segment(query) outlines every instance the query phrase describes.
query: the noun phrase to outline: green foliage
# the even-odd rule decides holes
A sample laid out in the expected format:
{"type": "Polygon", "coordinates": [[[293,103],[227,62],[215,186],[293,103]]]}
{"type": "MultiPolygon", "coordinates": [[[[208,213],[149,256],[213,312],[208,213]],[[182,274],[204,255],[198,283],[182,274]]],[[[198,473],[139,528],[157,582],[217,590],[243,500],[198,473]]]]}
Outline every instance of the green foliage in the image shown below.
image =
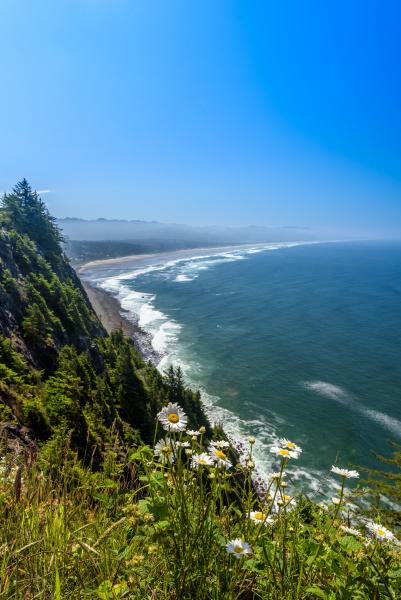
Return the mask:
{"type": "Polygon", "coordinates": [[[367,515],[372,516],[378,513],[382,514],[384,521],[389,527],[401,528],[401,514],[400,510],[401,504],[401,445],[394,442],[390,442],[390,446],[394,452],[389,456],[374,454],[379,463],[384,466],[382,468],[370,469],[363,467],[358,468],[367,474],[365,482],[369,490],[369,506],[361,506],[361,510],[365,511],[367,515]]]}
{"type": "Polygon", "coordinates": [[[49,336],[51,332],[51,328],[45,316],[38,305],[35,303],[29,306],[28,305],[22,324],[22,328],[25,338],[34,346],[44,346],[49,340],[49,336]]]}
{"type": "MultiPolygon", "coordinates": [[[[143,444],[130,449],[121,444],[119,436],[114,433],[96,472],[85,466],[71,446],[71,434],[61,426],[44,446],[35,462],[24,460],[24,453],[8,454],[0,462],[0,545],[3,551],[0,566],[0,596],[30,598],[107,598],[205,600],[213,599],[332,600],[398,599],[401,593],[400,546],[392,543],[378,543],[362,531],[350,535],[344,511],[349,500],[341,493],[340,504],[328,504],[325,510],[302,496],[296,497],[296,505],[290,504],[284,492],[282,477],[272,480],[265,496],[259,497],[252,486],[250,468],[237,467],[228,471],[217,465],[192,468],[185,448],[176,445],[178,441],[187,441],[193,454],[209,450],[203,438],[191,439],[182,434],[170,434],[174,441],[174,460],[165,464],[157,461],[152,448],[143,444]],[[236,539],[249,543],[251,554],[237,554],[227,552],[228,541],[236,539]],[[249,518],[250,511],[261,511],[265,520],[258,523],[249,518]]],[[[280,471],[291,470],[284,459],[280,471]]]]}
{"type": "Polygon", "coordinates": [[[0,337],[0,361],[4,363],[17,374],[24,374],[27,370],[27,366],[25,362],[19,353],[14,350],[12,344],[10,340],[1,336],[0,337]]]}
{"type": "MultiPolygon", "coordinates": [[[[13,419],[13,413],[11,409],[8,405],[1,402],[0,403],[0,422],[2,422],[9,421],[13,419]]],[[[1,368],[0,370],[0,379],[1,377],[1,368]]]]}
{"type": "Polygon", "coordinates": [[[1,275],[0,284],[4,287],[6,292],[11,293],[12,293],[18,290],[18,284],[15,278],[11,276],[11,275],[10,271],[6,268],[2,271],[1,275]]]}
{"type": "MultiPolygon", "coordinates": [[[[180,372],[176,377],[173,370],[166,379],[160,375],[154,367],[145,363],[129,341],[119,332],[106,336],[90,306],[75,275],[61,254],[50,263],[19,226],[18,232],[9,223],[7,233],[1,233],[0,254],[5,292],[4,301],[13,317],[12,321],[5,323],[5,329],[14,329],[14,338],[22,341],[16,346],[4,337],[0,339],[0,374],[7,385],[7,393],[22,422],[32,428],[39,439],[47,440],[61,425],[72,431],[71,444],[89,457],[94,453],[97,462],[100,449],[108,443],[113,423],[119,423],[119,434],[128,444],[138,440],[138,434],[145,442],[153,439],[154,427],[153,420],[160,407],[172,396],[179,398],[191,416],[194,428],[205,421],[198,395],[185,388],[180,372]],[[42,372],[33,376],[32,366],[41,368],[42,372]],[[13,290],[12,294],[5,290],[11,286],[13,290]],[[17,291],[10,283],[15,281],[17,291]]],[[[0,329],[3,318],[0,313],[0,329]]]]}
{"type": "Polygon", "coordinates": [[[63,240],[61,233],[55,223],[55,219],[50,215],[45,205],[36,192],[31,189],[26,179],[24,179],[13,188],[12,193],[3,195],[1,215],[3,225],[7,226],[21,234],[25,234],[38,245],[44,256],[48,259],[58,262],[60,258],[60,244],[63,240]]]}
{"type": "Polygon", "coordinates": [[[51,433],[51,427],[39,397],[29,397],[29,396],[24,399],[22,407],[22,418],[24,423],[35,432],[35,435],[40,439],[45,439],[49,437],[51,433]]]}
{"type": "MultiPolygon", "coordinates": [[[[237,466],[228,471],[217,464],[192,468],[193,454],[208,451],[206,434],[189,438],[174,432],[161,445],[173,461],[165,463],[157,461],[149,444],[157,437],[156,415],[167,402],[178,403],[187,414],[189,428],[211,433],[198,393],[186,388],[181,370],[171,367],[165,377],[143,359],[121,332],[106,336],[60,246],[61,235],[42,201],[24,179],[2,201],[0,220],[0,420],[11,420],[15,437],[0,449],[0,598],[93,598],[250,600],[260,598],[279,600],[388,598],[394,600],[401,595],[400,546],[367,542],[363,533],[350,533],[343,484],[339,502],[323,508],[300,496],[295,504],[286,496],[282,473],[287,464],[283,461],[279,479],[272,480],[263,498],[256,495],[252,480],[252,443],[246,467],[237,466]],[[238,558],[227,552],[226,543],[238,537],[250,544],[253,553],[238,558]],[[40,447],[21,434],[23,424],[33,429],[40,447]],[[249,518],[250,510],[266,515],[266,522],[258,525],[249,518]]],[[[383,503],[383,493],[395,504],[400,504],[400,481],[401,447],[397,446],[391,459],[380,458],[393,470],[369,472],[369,482],[377,500],[373,516],[381,514],[397,529],[400,518],[383,503]]],[[[212,435],[224,437],[224,432],[215,427],[212,435]]]]}
{"type": "Polygon", "coordinates": [[[184,383],[182,371],[179,366],[176,370],[172,365],[167,372],[167,398],[169,402],[178,403],[191,417],[195,428],[203,426],[209,427],[205,414],[202,407],[200,393],[198,392],[194,392],[186,387],[184,383]]]}

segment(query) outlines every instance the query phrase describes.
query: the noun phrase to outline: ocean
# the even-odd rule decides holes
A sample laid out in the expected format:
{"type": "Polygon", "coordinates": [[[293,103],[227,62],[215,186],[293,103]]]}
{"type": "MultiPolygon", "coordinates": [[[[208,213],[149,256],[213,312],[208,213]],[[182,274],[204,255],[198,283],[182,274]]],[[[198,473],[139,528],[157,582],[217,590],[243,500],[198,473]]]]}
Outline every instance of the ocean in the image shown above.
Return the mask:
{"type": "Polygon", "coordinates": [[[230,437],[243,441],[250,435],[256,436],[255,455],[258,471],[265,477],[274,466],[274,458],[268,450],[278,437],[287,437],[303,447],[303,453],[291,469],[296,485],[310,492],[330,486],[329,470],[332,464],[375,466],[372,451],[389,454],[389,440],[401,441],[401,244],[378,242],[336,242],[312,244],[269,244],[227,249],[197,251],[111,265],[102,265],[85,272],[84,277],[117,297],[125,311],[148,332],[159,357],[158,368],[162,371],[171,364],[180,365],[189,384],[201,389],[211,421],[221,422],[230,437]]]}

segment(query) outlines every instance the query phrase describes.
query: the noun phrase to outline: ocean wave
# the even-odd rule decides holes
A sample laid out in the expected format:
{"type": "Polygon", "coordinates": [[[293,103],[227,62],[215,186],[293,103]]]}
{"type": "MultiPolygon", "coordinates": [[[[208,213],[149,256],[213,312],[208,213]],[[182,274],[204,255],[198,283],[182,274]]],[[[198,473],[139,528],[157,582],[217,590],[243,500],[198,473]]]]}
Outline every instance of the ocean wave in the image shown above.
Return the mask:
{"type": "MultiPolygon", "coordinates": [[[[158,370],[163,373],[172,365],[181,367],[188,385],[200,390],[205,410],[211,422],[223,424],[227,435],[235,448],[248,447],[248,436],[255,436],[257,440],[253,450],[257,474],[266,479],[277,466],[275,457],[270,453],[271,446],[277,443],[284,433],[285,423],[273,414],[263,415],[258,418],[246,420],[221,405],[221,399],[211,395],[200,384],[202,367],[189,357],[186,350],[180,342],[181,325],[155,307],[156,295],[135,290],[127,283],[142,277],[161,274],[176,282],[190,282],[200,275],[200,272],[219,264],[243,260],[261,252],[277,250],[281,248],[296,246],[297,243],[255,245],[251,247],[226,250],[208,254],[192,255],[186,257],[138,267],[96,279],[97,284],[118,299],[125,313],[150,335],[152,347],[161,357],[157,365],[158,370]]],[[[294,481],[302,480],[307,486],[309,491],[316,491],[319,487],[321,473],[308,471],[297,467],[293,477],[294,481]]]]}
{"type": "Polygon", "coordinates": [[[352,410],[364,416],[387,430],[397,437],[401,439],[401,421],[383,412],[368,408],[354,399],[348,391],[341,387],[324,381],[307,381],[302,383],[303,386],[323,396],[347,406],[352,410]]]}
{"type": "Polygon", "coordinates": [[[192,281],[197,277],[191,277],[183,273],[177,275],[174,281],[177,282],[188,282],[192,281]]]}
{"type": "Polygon", "coordinates": [[[141,261],[137,261],[137,266],[133,268],[127,264],[121,272],[106,277],[102,280],[98,278],[92,279],[104,288],[114,293],[119,293],[119,287],[123,281],[129,281],[152,274],[160,274],[177,282],[189,282],[194,280],[198,276],[198,272],[226,263],[245,260],[255,254],[285,248],[289,248],[300,245],[307,245],[317,242],[282,242],[282,243],[255,245],[244,247],[236,247],[229,249],[219,249],[218,251],[205,254],[190,254],[187,256],[173,259],[164,257],[163,259],[151,258],[152,263],[143,265],[141,261]]]}

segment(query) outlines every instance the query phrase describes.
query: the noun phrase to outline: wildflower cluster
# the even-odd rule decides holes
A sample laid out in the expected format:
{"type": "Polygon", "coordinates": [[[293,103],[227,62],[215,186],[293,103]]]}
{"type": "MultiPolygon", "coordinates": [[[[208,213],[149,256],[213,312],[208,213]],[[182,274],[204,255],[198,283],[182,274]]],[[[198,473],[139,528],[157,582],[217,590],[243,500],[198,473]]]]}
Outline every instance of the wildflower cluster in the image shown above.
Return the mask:
{"type": "Polygon", "coordinates": [[[395,600],[401,596],[401,583],[397,570],[401,555],[396,535],[381,518],[367,520],[355,507],[353,491],[345,487],[347,483],[358,478],[357,472],[334,466],[331,471],[338,479],[336,496],[321,507],[295,491],[291,470],[293,461],[302,458],[302,447],[284,437],[273,444],[274,469],[262,483],[255,469],[254,451],[258,441],[251,436],[240,449],[214,430],[210,440],[204,428],[193,429],[185,411],[176,403],[169,403],[158,415],[159,430],[152,447],[141,444],[125,453],[117,441],[105,456],[103,465],[96,473],[84,468],[75,455],[67,452],[62,445],[54,461],[61,467],[53,480],[36,468],[27,474],[20,499],[15,498],[15,461],[0,462],[0,474],[7,483],[7,501],[0,505],[4,525],[0,530],[2,557],[0,592],[6,597],[65,597],[130,598],[140,600],[157,596],[161,599],[206,600],[210,598],[273,598],[283,600],[315,598],[385,598],[395,600]]]}
{"type": "MultiPolygon", "coordinates": [[[[187,429],[188,421],[187,416],[177,404],[170,403],[158,414],[159,422],[168,435],[157,442],[154,451],[160,463],[170,469],[175,483],[175,493],[182,496],[176,507],[186,506],[184,518],[191,518],[185,523],[186,531],[192,531],[196,538],[206,532],[212,536],[207,524],[209,517],[204,513],[205,507],[219,507],[218,523],[224,542],[225,552],[237,561],[252,557],[259,562],[267,552],[273,551],[274,560],[281,561],[290,553],[299,552],[300,538],[305,548],[311,548],[305,559],[305,585],[310,584],[321,565],[321,558],[327,554],[327,547],[341,548],[342,536],[352,536],[355,540],[353,547],[364,557],[364,550],[374,538],[380,545],[394,541],[394,534],[380,524],[360,521],[359,525],[368,532],[366,538],[356,526],[357,517],[352,510],[352,493],[344,487],[347,480],[359,478],[359,472],[332,465],[331,472],[340,477],[339,495],[332,498],[331,504],[323,504],[326,514],[319,512],[317,506],[309,505],[306,499],[287,490],[289,475],[287,470],[292,460],[299,460],[303,448],[287,438],[280,438],[269,450],[279,461],[277,472],[272,472],[268,480],[263,482],[256,474],[253,450],[256,440],[253,436],[248,439],[249,448],[238,447],[239,457],[226,439],[208,441],[203,437],[203,432],[187,429]],[[313,531],[301,518],[302,512],[297,510],[298,503],[314,513],[319,527],[313,531]],[[239,503],[229,496],[235,488],[234,481],[242,482],[239,503]],[[232,526],[232,513],[239,510],[243,516],[232,526]],[[188,494],[193,493],[197,494],[188,507],[188,494]],[[295,550],[295,539],[298,545],[295,550]]],[[[187,542],[192,549],[191,541],[187,538],[187,542]]]]}

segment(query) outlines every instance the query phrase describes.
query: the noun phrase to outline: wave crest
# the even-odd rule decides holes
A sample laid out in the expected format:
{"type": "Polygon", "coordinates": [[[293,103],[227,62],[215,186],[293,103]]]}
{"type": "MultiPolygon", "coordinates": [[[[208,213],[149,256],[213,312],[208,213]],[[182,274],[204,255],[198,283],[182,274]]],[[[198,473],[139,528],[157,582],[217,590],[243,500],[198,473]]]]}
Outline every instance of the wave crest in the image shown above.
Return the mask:
{"type": "Polygon", "coordinates": [[[352,410],[360,414],[379,425],[397,437],[401,439],[401,421],[383,412],[368,408],[353,398],[349,392],[337,385],[322,381],[306,381],[301,384],[306,388],[320,395],[336,401],[347,406],[352,410]]]}

